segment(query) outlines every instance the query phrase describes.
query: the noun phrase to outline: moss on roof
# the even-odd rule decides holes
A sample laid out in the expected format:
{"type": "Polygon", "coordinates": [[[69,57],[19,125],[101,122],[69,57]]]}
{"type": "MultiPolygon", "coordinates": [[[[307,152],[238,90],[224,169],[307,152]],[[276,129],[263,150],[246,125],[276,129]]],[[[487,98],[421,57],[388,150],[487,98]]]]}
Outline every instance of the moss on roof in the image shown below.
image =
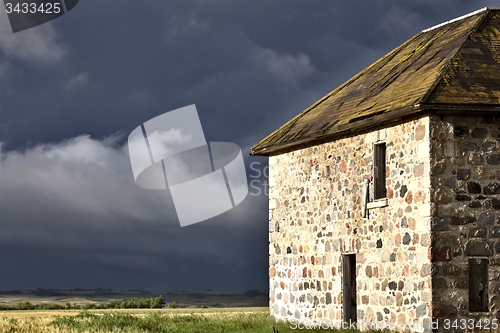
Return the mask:
{"type": "Polygon", "coordinates": [[[313,144],[321,140],[330,140],[351,135],[358,131],[365,130],[433,109],[472,109],[494,111],[500,111],[500,10],[487,8],[447,23],[421,32],[383,57],[325,96],[262,140],[251,148],[251,155],[268,155],[313,144]]]}

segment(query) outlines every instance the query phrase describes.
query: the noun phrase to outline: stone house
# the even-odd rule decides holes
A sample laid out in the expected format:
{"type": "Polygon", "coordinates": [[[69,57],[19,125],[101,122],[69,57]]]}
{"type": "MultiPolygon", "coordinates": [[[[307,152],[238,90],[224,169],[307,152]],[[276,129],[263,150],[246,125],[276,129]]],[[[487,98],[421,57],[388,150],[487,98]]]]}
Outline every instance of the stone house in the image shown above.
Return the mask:
{"type": "Polygon", "coordinates": [[[330,325],[355,321],[364,329],[374,323],[402,331],[422,332],[435,331],[463,331],[464,321],[493,328],[500,319],[500,130],[500,10],[486,8],[423,31],[389,53],[322,98],[252,147],[251,154],[269,156],[270,175],[269,202],[269,241],[270,313],[275,320],[288,320],[296,326],[311,323],[330,325]]]}

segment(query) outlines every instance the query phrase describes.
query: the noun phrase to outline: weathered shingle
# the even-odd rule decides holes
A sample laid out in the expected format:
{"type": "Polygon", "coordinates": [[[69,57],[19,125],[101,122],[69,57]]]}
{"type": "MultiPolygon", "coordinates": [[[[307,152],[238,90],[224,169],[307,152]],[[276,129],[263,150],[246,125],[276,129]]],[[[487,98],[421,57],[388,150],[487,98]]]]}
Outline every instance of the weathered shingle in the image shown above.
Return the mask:
{"type": "Polygon", "coordinates": [[[377,61],[337,88],[269,135],[251,148],[252,155],[267,155],[312,144],[321,140],[330,140],[411,116],[417,113],[437,109],[500,111],[500,9],[485,9],[462,18],[421,32],[377,61]]]}

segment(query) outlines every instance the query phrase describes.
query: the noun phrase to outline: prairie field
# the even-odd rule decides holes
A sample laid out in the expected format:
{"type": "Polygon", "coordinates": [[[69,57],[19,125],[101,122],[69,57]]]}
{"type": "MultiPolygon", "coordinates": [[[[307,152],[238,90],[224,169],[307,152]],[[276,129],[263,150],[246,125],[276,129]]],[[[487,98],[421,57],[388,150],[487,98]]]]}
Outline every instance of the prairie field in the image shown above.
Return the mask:
{"type": "Polygon", "coordinates": [[[267,293],[253,292],[222,292],[218,291],[190,292],[183,291],[165,292],[147,292],[141,291],[125,292],[81,291],[38,290],[31,291],[0,294],[0,333],[92,333],[238,333],[274,333],[309,332],[313,333],[328,332],[358,332],[353,330],[309,329],[293,329],[290,324],[285,322],[278,323],[270,321],[267,293]],[[164,307],[156,308],[109,308],[92,309],[88,306],[102,306],[106,304],[122,304],[120,300],[151,299],[164,294],[165,302],[164,307]],[[60,309],[50,310],[43,308],[49,305],[57,305],[60,309]],[[29,310],[24,310],[23,304],[29,304],[29,310]],[[170,306],[175,304],[175,308],[170,306]]]}
{"type": "MultiPolygon", "coordinates": [[[[188,313],[187,309],[143,310],[129,310],[117,309],[106,311],[101,310],[79,311],[72,310],[62,311],[7,311],[0,314],[0,332],[40,333],[165,333],[169,332],[182,333],[284,333],[297,332],[287,323],[275,323],[270,321],[269,317],[268,308],[229,308],[225,309],[192,309],[188,313]]],[[[335,330],[313,329],[300,331],[313,333],[328,332],[340,332],[335,330]]],[[[343,330],[344,333],[356,331],[343,330]]]]}

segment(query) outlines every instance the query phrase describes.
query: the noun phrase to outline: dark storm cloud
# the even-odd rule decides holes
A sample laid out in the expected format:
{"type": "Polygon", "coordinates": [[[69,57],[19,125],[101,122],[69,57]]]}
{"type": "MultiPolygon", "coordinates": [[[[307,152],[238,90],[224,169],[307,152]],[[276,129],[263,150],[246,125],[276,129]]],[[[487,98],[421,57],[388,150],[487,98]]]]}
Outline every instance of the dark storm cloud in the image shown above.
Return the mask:
{"type": "MultiPolygon", "coordinates": [[[[128,133],[144,121],[186,105],[196,104],[207,141],[229,141],[239,144],[245,156],[250,146],[371,63],[421,30],[486,6],[494,6],[498,1],[360,1],[159,1],[88,0],[55,21],[12,35],[4,12],[0,11],[0,137],[2,143],[0,173],[0,289],[48,287],[97,287],[160,289],[234,289],[267,288],[268,230],[267,196],[250,196],[236,208],[210,220],[180,229],[170,194],[140,189],[134,184],[125,144],[128,133]]],[[[245,157],[249,177],[256,174],[249,164],[256,161],[256,169],[264,170],[267,159],[245,157]]],[[[262,187],[266,177],[261,176],[256,184],[262,187]]]]}
{"type": "MultiPolygon", "coordinates": [[[[126,146],[117,145],[117,137],[111,137],[101,140],[94,140],[87,136],[80,136],[60,143],[38,145],[23,152],[1,152],[0,210],[2,255],[0,259],[7,268],[10,263],[20,268],[5,275],[16,276],[22,271],[23,261],[11,262],[19,257],[18,249],[49,254],[41,261],[50,261],[56,257],[63,261],[73,260],[91,268],[125,273],[136,272],[169,276],[169,271],[177,272],[182,271],[191,276],[203,277],[215,264],[227,270],[247,271],[246,275],[251,276],[248,264],[256,265],[254,252],[261,253],[261,260],[266,258],[265,217],[266,197],[249,197],[246,202],[229,213],[190,228],[180,228],[171,199],[167,191],[155,191],[139,189],[134,183],[126,146]],[[252,204],[262,207],[261,213],[256,214],[252,204]],[[249,242],[260,244],[261,248],[248,251],[253,245],[249,242]],[[199,266],[193,266],[192,262],[198,262],[199,266]],[[257,234],[261,236],[261,241],[256,239],[257,234]]],[[[68,287],[77,282],[51,278],[53,264],[48,264],[46,269],[32,276],[31,284],[50,285],[54,287],[70,283],[68,287]]],[[[175,275],[169,279],[170,283],[190,288],[186,281],[193,283],[196,279],[181,279],[175,275]]],[[[241,281],[226,284],[226,288],[245,288],[241,281]]],[[[161,279],[149,288],[168,288],[161,279]]],[[[134,287],[124,283],[123,287],[134,287]]]]}

